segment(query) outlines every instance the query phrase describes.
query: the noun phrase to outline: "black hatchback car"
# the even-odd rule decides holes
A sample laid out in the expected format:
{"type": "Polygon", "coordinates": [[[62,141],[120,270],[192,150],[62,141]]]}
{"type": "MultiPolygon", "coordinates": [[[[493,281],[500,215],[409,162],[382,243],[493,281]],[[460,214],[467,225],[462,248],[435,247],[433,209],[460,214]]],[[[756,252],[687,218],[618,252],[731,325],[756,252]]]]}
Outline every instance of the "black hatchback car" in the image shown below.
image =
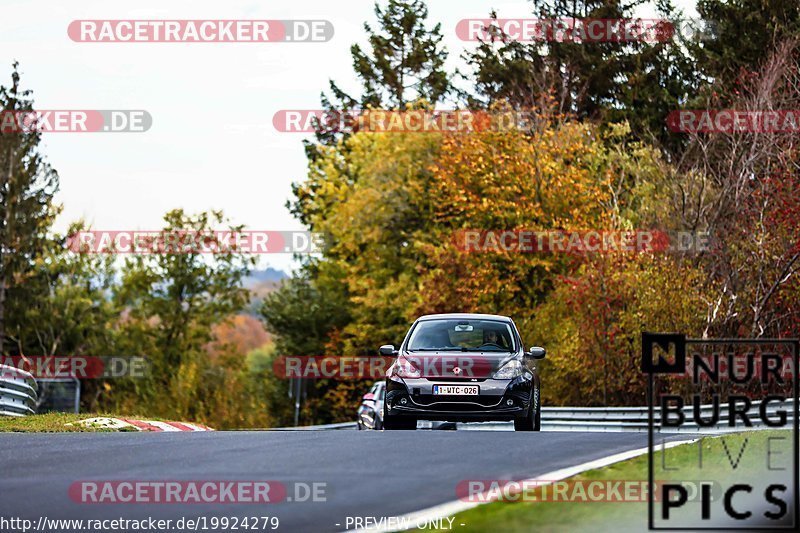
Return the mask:
{"type": "Polygon", "coordinates": [[[456,422],[479,421],[513,421],[516,431],[540,431],[540,385],[536,362],[545,356],[545,350],[537,346],[525,351],[517,328],[509,317],[479,314],[440,314],[422,316],[416,320],[407,333],[399,349],[391,345],[380,346],[380,355],[397,357],[387,372],[383,425],[386,430],[415,429],[417,420],[439,420],[456,422]]]}

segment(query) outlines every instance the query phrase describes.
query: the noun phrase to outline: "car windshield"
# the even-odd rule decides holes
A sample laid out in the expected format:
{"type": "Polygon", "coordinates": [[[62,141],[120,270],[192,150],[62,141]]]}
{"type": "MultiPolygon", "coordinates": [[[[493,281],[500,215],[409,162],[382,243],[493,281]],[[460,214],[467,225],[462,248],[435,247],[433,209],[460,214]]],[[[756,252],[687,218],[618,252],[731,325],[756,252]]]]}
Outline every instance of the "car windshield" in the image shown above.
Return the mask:
{"type": "Polygon", "coordinates": [[[441,320],[427,320],[419,322],[413,332],[408,344],[408,351],[487,351],[510,352],[514,350],[514,337],[509,323],[493,320],[475,320],[443,319],[441,320]]]}

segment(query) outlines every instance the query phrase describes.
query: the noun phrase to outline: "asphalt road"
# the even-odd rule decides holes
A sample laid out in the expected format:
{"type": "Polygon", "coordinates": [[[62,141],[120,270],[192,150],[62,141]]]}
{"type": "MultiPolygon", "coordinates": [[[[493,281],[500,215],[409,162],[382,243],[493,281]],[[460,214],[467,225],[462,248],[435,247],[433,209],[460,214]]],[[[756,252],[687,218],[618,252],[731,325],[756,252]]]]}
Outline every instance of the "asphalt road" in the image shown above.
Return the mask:
{"type": "Polygon", "coordinates": [[[470,479],[522,479],[647,445],[646,433],[523,433],[488,431],[436,431],[396,432],[353,431],[269,432],[12,434],[0,434],[0,517],[46,518],[180,518],[248,516],[277,516],[281,522],[278,531],[342,531],[348,516],[397,516],[456,499],[457,482],[470,479]],[[290,498],[296,483],[324,483],[325,501],[260,504],[90,504],[73,502],[68,492],[73,483],[87,480],[165,481],[182,480],[277,480],[288,488],[290,498]]]}

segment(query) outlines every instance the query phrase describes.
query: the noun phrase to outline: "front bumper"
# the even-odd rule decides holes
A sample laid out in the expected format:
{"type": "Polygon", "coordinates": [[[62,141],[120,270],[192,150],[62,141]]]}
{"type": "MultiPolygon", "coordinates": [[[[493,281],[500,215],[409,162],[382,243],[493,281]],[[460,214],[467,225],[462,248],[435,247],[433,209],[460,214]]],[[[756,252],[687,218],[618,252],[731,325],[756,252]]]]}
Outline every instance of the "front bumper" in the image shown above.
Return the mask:
{"type": "Polygon", "coordinates": [[[531,406],[534,385],[532,379],[526,376],[522,376],[509,380],[486,379],[475,382],[465,380],[456,383],[463,385],[478,385],[481,389],[478,397],[433,396],[433,385],[454,385],[455,381],[432,381],[424,378],[414,379],[391,378],[387,380],[387,390],[385,402],[386,413],[390,416],[408,416],[426,420],[462,422],[472,421],[510,420],[527,415],[531,406]]]}

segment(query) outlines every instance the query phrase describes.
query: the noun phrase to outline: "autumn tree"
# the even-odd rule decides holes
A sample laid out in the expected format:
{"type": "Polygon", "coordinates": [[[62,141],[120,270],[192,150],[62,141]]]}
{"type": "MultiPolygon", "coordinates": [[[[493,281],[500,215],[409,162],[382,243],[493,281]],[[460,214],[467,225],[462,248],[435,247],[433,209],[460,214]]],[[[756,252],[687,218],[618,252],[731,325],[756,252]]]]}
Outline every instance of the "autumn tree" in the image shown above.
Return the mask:
{"type": "Polygon", "coordinates": [[[441,135],[407,133],[397,134],[360,132],[347,139],[340,149],[329,148],[322,157],[313,163],[306,187],[315,188],[320,193],[309,197],[308,210],[312,214],[311,228],[327,235],[328,247],[321,268],[330,268],[341,275],[341,281],[347,288],[353,322],[343,330],[346,349],[350,354],[373,354],[377,338],[396,343],[411,319],[416,289],[416,271],[423,256],[420,244],[433,238],[432,229],[433,206],[436,202],[431,167],[440,149],[441,135]]]}
{"type": "MultiPolygon", "coordinates": [[[[756,337],[791,333],[789,325],[797,323],[796,305],[785,291],[792,291],[800,268],[800,229],[798,225],[800,180],[796,132],[790,131],[773,131],[769,128],[755,128],[754,131],[735,131],[691,134],[687,152],[680,167],[681,179],[674,184],[675,218],[684,221],[687,226],[710,232],[714,238],[714,247],[705,258],[705,267],[712,278],[718,281],[718,290],[714,296],[713,312],[708,317],[707,332],[715,335],[756,337]]],[[[800,104],[800,57],[796,41],[788,40],[779,45],[755,75],[749,76],[734,99],[722,94],[710,105],[714,109],[728,101],[733,109],[778,112],[797,109],[800,104]]]]}
{"type": "Polygon", "coordinates": [[[237,363],[242,359],[242,354],[246,354],[267,344],[270,340],[270,336],[266,331],[262,322],[255,317],[248,314],[241,313],[232,316],[212,326],[212,335],[213,339],[206,347],[209,356],[221,364],[228,364],[237,363]]]}
{"type": "MultiPolygon", "coordinates": [[[[777,21],[775,37],[794,34],[794,9],[767,1],[749,11],[758,29],[736,59],[736,36],[748,20],[747,1],[728,3],[701,1],[701,14],[708,20],[721,13],[723,38],[718,42],[689,42],[682,33],[658,42],[573,42],[519,43],[493,33],[465,58],[473,68],[464,79],[474,86],[463,99],[468,105],[498,112],[530,109],[539,121],[513,129],[476,131],[469,134],[395,134],[360,132],[316,148],[307,181],[295,186],[294,213],[313,230],[326,233],[329,246],[302,284],[333,289],[346,307],[348,316],[313,343],[335,353],[367,354],[383,343],[398,342],[410,321],[423,312],[490,312],[514,316],[527,342],[546,344],[551,355],[542,365],[557,383],[544,391],[546,402],[603,405],[641,403],[644,392],[638,341],[642,331],[678,331],[697,336],[794,336],[800,323],[798,270],[800,266],[797,148],[792,132],[740,132],[688,135],[667,131],[666,113],[700,101],[704,107],[761,110],[797,110],[798,56],[794,40],[781,43],[770,36],[770,20],[777,21]],[[453,241],[464,230],[523,230],[649,230],[712,233],[712,247],[682,254],[660,250],[578,256],[494,250],[486,253],[465,253],[453,241]]],[[[631,18],[638,3],[609,0],[555,1],[533,1],[534,14],[547,18],[631,18]]],[[[304,321],[296,313],[320,308],[313,297],[310,305],[287,306],[291,319],[278,337],[300,338],[304,321]]],[[[341,400],[343,387],[318,382],[314,400],[341,400]]],[[[657,4],[662,15],[683,29],[680,12],[667,0],[657,4]]]]}
{"type": "Polygon", "coordinates": [[[646,405],[646,380],[640,371],[641,351],[641,332],[646,331],[679,331],[691,336],[701,336],[709,309],[711,289],[704,271],[685,255],[645,252],[600,254],[587,257],[570,272],[557,276],[553,281],[554,289],[536,309],[533,320],[526,322],[526,334],[538,344],[547,345],[546,385],[543,389],[543,402],[553,405],[581,405],[598,406],[621,405],[646,405]]]}
{"type": "MultiPolygon", "coordinates": [[[[212,327],[242,309],[248,301],[247,291],[241,287],[242,280],[254,263],[254,259],[235,249],[225,250],[210,257],[195,246],[185,250],[175,249],[161,253],[137,255],[127,259],[122,270],[121,283],[115,289],[115,300],[127,310],[120,325],[127,335],[119,341],[126,351],[147,356],[153,363],[153,379],[147,383],[154,389],[137,391],[144,396],[159,391],[173,396],[173,410],[191,416],[201,410],[202,400],[203,371],[209,364],[204,347],[212,340],[212,327]]],[[[178,208],[164,215],[164,235],[206,235],[215,240],[214,232],[226,221],[221,211],[191,215],[178,208]]],[[[242,227],[230,226],[230,231],[239,231],[242,227]]]]}
{"type": "Polygon", "coordinates": [[[535,305],[551,288],[551,272],[563,259],[498,250],[498,253],[466,253],[456,244],[458,232],[465,230],[534,230],[584,228],[608,225],[602,202],[607,201],[608,177],[596,165],[598,145],[587,126],[569,123],[556,130],[548,128],[540,134],[529,135],[522,131],[486,132],[474,135],[453,135],[446,138],[434,167],[433,194],[438,200],[435,204],[435,238],[424,248],[428,259],[421,264],[423,297],[418,306],[418,312],[478,311],[527,316],[535,305]]]}

